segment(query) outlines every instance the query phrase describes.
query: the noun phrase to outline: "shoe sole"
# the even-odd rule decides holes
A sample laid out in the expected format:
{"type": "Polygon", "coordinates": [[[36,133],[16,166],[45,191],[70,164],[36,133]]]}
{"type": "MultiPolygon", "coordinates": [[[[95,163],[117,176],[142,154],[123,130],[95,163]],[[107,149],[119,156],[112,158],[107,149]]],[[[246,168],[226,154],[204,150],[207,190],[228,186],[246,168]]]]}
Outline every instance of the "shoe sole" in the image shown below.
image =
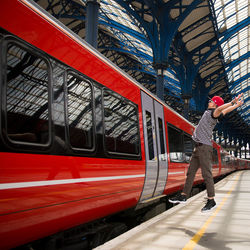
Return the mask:
{"type": "Polygon", "coordinates": [[[216,204],[215,206],[208,210],[201,210],[202,213],[207,213],[213,211],[217,206],[216,204]]]}
{"type": "Polygon", "coordinates": [[[185,201],[179,201],[169,200],[170,203],[177,204],[175,203],[185,204],[187,202],[185,201]]]}

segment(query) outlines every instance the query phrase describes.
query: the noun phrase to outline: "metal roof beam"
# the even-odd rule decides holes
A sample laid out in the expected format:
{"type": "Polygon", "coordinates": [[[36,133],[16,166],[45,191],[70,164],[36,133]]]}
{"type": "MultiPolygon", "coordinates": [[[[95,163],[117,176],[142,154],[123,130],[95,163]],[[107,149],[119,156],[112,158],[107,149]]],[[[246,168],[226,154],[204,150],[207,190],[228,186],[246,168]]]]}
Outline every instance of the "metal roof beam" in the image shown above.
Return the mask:
{"type": "Polygon", "coordinates": [[[138,51],[136,52],[132,50],[125,49],[125,47],[117,48],[119,47],[108,47],[102,46],[97,48],[101,49],[110,50],[111,52],[111,50],[124,53],[137,56],[138,57],[139,57],[143,58],[152,62],[152,57],[147,54],[144,53],[140,51],[138,53],[138,51]]]}
{"type": "MultiPolygon", "coordinates": [[[[230,38],[233,34],[237,32],[248,25],[249,25],[250,21],[250,17],[242,21],[236,25],[232,27],[228,30],[224,31],[225,32],[221,33],[220,38],[223,38],[215,45],[211,46],[210,50],[206,53],[204,54],[202,58],[196,66],[197,68],[201,68],[200,67],[214,51],[223,43],[230,38]]],[[[201,46],[200,49],[202,48],[201,46]]],[[[196,49],[195,51],[197,51],[196,49]]]]}
{"type": "Polygon", "coordinates": [[[234,60],[225,67],[227,67],[226,72],[231,71],[234,67],[238,66],[241,62],[249,58],[250,56],[250,51],[248,51],[248,52],[241,56],[235,60],[234,60]]]}
{"type": "Polygon", "coordinates": [[[146,44],[146,45],[150,46],[150,43],[146,37],[142,34],[119,23],[113,20],[108,19],[107,21],[99,20],[99,22],[100,24],[114,28],[120,31],[128,34],[132,36],[138,40],[146,44]]]}
{"type": "Polygon", "coordinates": [[[245,80],[250,78],[250,73],[247,74],[242,77],[231,83],[230,82],[229,88],[232,89],[238,85],[242,82],[245,81],[245,80]]]}

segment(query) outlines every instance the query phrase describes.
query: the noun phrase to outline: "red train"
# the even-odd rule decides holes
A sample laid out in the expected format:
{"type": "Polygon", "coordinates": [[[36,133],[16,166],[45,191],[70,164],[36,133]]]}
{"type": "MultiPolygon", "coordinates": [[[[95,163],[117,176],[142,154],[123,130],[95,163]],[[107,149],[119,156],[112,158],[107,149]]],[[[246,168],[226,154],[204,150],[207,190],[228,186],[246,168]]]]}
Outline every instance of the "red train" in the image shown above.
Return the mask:
{"type": "MultiPolygon", "coordinates": [[[[184,182],[192,147],[191,135],[194,129],[193,125],[155,97],[55,19],[30,0],[10,0],[1,2],[0,15],[1,82],[0,89],[1,98],[0,133],[0,249],[6,249],[16,247],[65,230],[142,204],[147,205],[149,201],[179,191],[184,182]]],[[[214,142],[214,156],[213,175],[217,177],[238,169],[249,168],[249,162],[233,159],[214,142]]],[[[198,173],[195,182],[202,183],[201,173],[198,173]]]]}

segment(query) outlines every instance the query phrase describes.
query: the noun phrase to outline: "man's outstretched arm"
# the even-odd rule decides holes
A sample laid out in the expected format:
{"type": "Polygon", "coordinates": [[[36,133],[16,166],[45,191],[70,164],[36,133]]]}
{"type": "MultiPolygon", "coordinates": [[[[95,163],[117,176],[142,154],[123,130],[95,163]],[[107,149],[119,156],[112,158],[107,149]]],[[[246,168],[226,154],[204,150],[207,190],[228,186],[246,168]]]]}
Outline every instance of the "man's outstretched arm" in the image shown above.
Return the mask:
{"type": "Polygon", "coordinates": [[[219,117],[222,113],[224,115],[232,111],[242,105],[243,105],[244,102],[242,98],[243,94],[242,92],[241,94],[240,94],[232,101],[228,103],[226,103],[216,108],[213,114],[215,118],[219,117]]]}

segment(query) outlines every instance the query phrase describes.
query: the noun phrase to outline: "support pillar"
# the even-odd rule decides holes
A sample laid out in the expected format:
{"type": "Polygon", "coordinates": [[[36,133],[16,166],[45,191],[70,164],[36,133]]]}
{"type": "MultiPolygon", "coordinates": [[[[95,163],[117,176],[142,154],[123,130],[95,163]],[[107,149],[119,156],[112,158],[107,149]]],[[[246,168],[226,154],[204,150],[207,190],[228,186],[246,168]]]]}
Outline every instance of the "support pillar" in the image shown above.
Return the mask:
{"type": "Polygon", "coordinates": [[[239,156],[238,155],[238,149],[237,142],[237,138],[234,138],[235,152],[235,157],[239,156]]]}
{"type": "Polygon", "coordinates": [[[233,149],[232,140],[232,138],[233,140],[232,135],[228,134],[228,141],[230,150],[230,154],[233,155],[233,149]]]}
{"type": "Polygon", "coordinates": [[[239,150],[240,158],[242,158],[242,148],[244,144],[244,142],[242,138],[240,138],[239,143],[239,150]]]}
{"type": "Polygon", "coordinates": [[[216,137],[217,139],[216,135],[216,131],[213,131],[213,139],[216,143],[216,137]]]}
{"type": "Polygon", "coordinates": [[[162,100],[164,100],[164,69],[162,68],[158,69],[156,69],[157,74],[156,87],[156,93],[157,97],[161,99],[162,100]]]}
{"type": "Polygon", "coordinates": [[[87,12],[86,25],[86,41],[95,48],[97,48],[98,34],[98,16],[100,4],[100,0],[87,0],[86,7],[87,12]]]}
{"type": "Polygon", "coordinates": [[[221,142],[222,134],[221,130],[218,130],[218,135],[219,141],[219,145],[221,145],[221,142]]]}
{"type": "Polygon", "coordinates": [[[189,117],[189,107],[191,96],[189,95],[182,95],[182,98],[184,102],[184,116],[188,121],[189,117]]]}

